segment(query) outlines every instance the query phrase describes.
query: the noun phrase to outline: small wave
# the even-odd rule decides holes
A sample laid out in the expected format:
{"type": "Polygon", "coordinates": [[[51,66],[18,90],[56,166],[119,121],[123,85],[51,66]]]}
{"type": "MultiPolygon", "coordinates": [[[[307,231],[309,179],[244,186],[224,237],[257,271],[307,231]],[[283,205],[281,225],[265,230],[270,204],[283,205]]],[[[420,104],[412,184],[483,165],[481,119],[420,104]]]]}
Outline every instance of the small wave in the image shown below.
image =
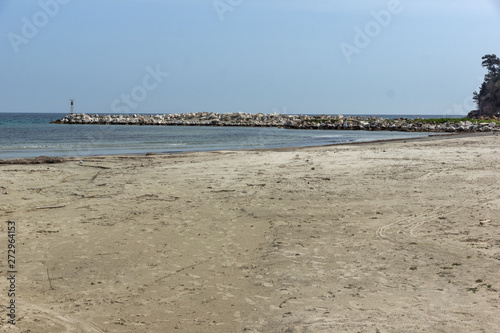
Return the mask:
{"type": "Polygon", "coordinates": [[[64,149],[71,148],[70,146],[54,145],[11,145],[9,146],[0,146],[0,150],[16,150],[35,149],[64,149]]]}
{"type": "Polygon", "coordinates": [[[159,144],[157,145],[166,146],[187,146],[187,143],[161,143],[163,144],[159,144]]]}
{"type": "Polygon", "coordinates": [[[323,135],[319,136],[314,136],[315,139],[329,139],[343,137],[340,135],[323,135]]]}

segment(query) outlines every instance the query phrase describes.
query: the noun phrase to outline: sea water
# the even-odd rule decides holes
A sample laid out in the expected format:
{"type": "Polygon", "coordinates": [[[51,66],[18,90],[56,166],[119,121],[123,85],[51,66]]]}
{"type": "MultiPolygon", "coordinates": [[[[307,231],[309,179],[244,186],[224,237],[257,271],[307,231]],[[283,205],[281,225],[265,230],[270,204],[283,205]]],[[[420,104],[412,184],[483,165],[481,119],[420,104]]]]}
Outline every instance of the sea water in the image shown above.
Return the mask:
{"type": "MultiPolygon", "coordinates": [[[[0,159],[25,158],[43,156],[76,157],[99,155],[160,153],[167,153],[197,151],[308,146],[423,137],[433,133],[374,131],[307,130],[301,130],[277,128],[241,127],[142,126],[126,125],[73,125],[49,124],[52,121],[63,117],[67,114],[51,113],[0,113],[0,159]]],[[[385,116],[395,118],[400,116],[385,116]]],[[[407,118],[416,117],[406,115],[407,118]]]]}

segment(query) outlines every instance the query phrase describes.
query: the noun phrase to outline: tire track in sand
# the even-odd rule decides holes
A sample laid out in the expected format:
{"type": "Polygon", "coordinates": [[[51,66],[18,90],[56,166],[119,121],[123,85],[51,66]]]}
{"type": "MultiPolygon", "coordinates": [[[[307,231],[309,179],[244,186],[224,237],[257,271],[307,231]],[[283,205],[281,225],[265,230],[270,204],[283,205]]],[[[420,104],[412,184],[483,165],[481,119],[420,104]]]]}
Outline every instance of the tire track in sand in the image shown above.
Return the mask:
{"type": "Polygon", "coordinates": [[[30,303],[25,303],[21,301],[19,305],[23,308],[23,312],[28,312],[25,310],[32,310],[40,312],[40,317],[47,320],[52,321],[64,327],[67,332],[92,332],[103,333],[107,331],[99,327],[95,323],[81,320],[64,315],[57,312],[46,307],[41,306],[30,303]]]}
{"type": "Polygon", "coordinates": [[[391,239],[384,234],[392,227],[399,226],[400,228],[397,232],[397,234],[405,234],[405,230],[414,238],[419,237],[413,232],[425,224],[441,217],[445,217],[460,211],[464,208],[464,204],[468,201],[470,206],[477,206],[480,204],[496,199],[497,197],[491,198],[490,195],[498,193],[500,189],[493,189],[483,194],[485,198],[476,200],[474,204],[470,205],[470,198],[463,200],[458,203],[459,208],[449,211],[444,211],[439,213],[437,212],[445,207],[442,205],[437,207],[426,212],[420,216],[414,216],[399,220],[388,224],[378,228],[375,235],[385,239],[391,239]],[[409,221],[423,219],[422,221],[411,222],[409,221]]]}

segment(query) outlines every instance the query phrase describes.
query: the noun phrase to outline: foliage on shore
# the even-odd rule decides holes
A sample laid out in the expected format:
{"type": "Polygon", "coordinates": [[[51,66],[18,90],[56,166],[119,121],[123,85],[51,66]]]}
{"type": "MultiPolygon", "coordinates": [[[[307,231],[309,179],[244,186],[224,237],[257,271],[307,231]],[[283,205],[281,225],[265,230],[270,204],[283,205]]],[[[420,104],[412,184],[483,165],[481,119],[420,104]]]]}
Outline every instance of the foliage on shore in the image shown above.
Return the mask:
{"type": "MultiPolygon", "coordinates": [[[[431,119],[414,119],[413,121],[417,123],[435,124],[452,123],[459,124],[457,123],[463,122],[480,123],[483,121],[482,120],[474,118],[433,118],[431,119]]],[[[497,124],[500,124],[500,120],[496,120],[492,119],[494,120],[489,120],[487,121],[488,123],[493,122],[497,124]]]]}
{"type": "Polygon", "coordinates": [[[485,118],[500,119],[500,59],[494,54],[491,55],[487,54],[483,58],[482,66],[486,68],[488,71],[478,93],[474,91],[474,96],[473,98],[477,105],[478,110],[471,111],[467,116],[471,118],[485,118]]]}
{"type": "MultiPolygon", "coordinates": [[[[417,118],[415,119],[406,119],[404,120],[410,123],[434,124],[445,124],[447,123],[458,124],[462,122],[469,122],[475,124],[481,123],[485,121],[480,119],[470,118],[433,118],[427,119],[417,118]]],[[[329,119],[320,118],[322,119],[311,119],[310,122],[315,123],[321,124],[333,121],[329,119]]],[[[384,119],[385,122],[393,123],[399,119],[384,119]]],[[[495,122],[493,123],[500,124],[500,120],[487,120],[488,123],[495,122]]]]}

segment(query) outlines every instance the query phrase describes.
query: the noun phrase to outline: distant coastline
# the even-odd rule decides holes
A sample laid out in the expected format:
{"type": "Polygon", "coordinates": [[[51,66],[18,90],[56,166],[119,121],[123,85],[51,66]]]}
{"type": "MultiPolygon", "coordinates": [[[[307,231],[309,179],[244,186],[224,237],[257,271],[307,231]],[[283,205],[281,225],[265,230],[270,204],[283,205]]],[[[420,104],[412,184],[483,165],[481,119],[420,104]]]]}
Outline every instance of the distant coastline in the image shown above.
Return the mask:
{"type": "Polygon", "coordinates": [[[69,114],[62,118],[51,122],[55,124],[111,125],[141,125],[164,126],[219,126],[242,127],[275,127],[291,129],[351,130],[380,131],[423,132],[487,132],[500,131],[500,121],[457,118],[446,118],[426,119],[420,118],[410,119],[405,117],[395,118],[385,118],[373,116],[314,115],[299,115],[273,114],[226,113],[198,112],[196,113],[183,113],[156,115],[134,114],[89,114],[81,113],[69,114]]]}

